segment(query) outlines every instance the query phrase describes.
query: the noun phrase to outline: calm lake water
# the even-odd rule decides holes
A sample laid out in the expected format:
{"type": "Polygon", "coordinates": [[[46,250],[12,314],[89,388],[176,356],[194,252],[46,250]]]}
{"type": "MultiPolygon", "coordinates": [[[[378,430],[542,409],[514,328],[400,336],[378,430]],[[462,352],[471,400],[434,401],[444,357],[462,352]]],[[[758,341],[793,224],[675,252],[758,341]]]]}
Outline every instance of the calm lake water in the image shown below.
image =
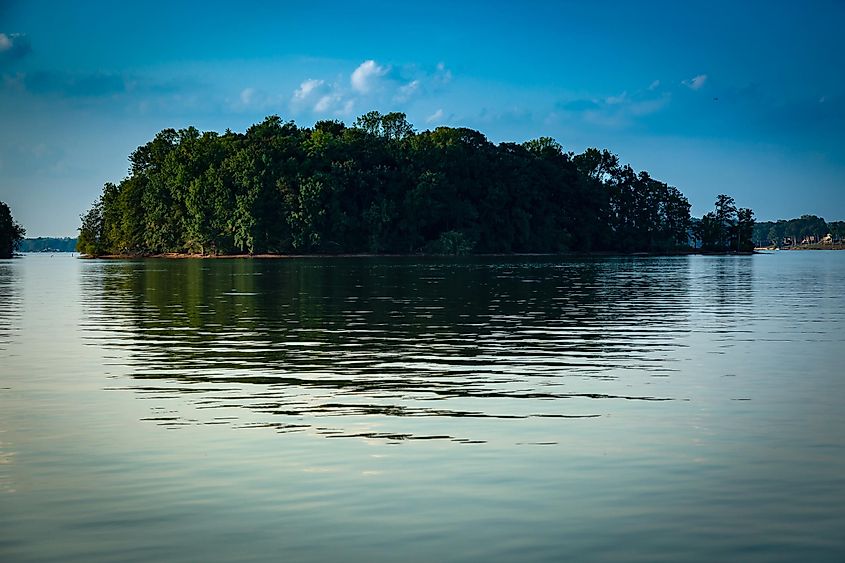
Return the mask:
{"type": "Polygon", "coordinates": [[[844,561],[845,546],[845,252],[807,252],[734,257],[609,258],[382,258],[87,261],[64,255],[32,255],[0,262],[0,561],[22,561],[718,561],[844,561]]]}

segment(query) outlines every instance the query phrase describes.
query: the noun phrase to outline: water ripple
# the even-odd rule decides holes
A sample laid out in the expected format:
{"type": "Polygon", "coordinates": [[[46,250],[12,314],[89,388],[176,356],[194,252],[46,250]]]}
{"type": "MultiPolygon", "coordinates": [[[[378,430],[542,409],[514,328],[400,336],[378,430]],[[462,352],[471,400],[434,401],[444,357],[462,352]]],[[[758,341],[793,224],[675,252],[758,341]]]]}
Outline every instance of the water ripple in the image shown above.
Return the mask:
{"type": "MultiPolygon", "coordinates": [[[[115,359],[114,367],[128,366],[134,392],[148,398],[192,397],[194,412],[147,419],[166,426],[189,423],[229,424],[235,427],[275,426],[283,430],[313,428],[318,417],[334,417],[337,422],[367,419],[390,425],[390,420],[403,417],[518,419],[537,418],[593,418],[603,416],[610,400],[661,402],[685,397],[655,392],[622,394],[607,391],[607,382],[622,380],[639,391],[656,378],[667,378],[678,370],[665,359],[687,345],[682,338],[695,330],[686,307],[692,296],[689,259],[566,260],[537,258],[516,260],[482,259],[455,261],[428,259],[244,261],[222,260],[200,264],[196,261],[92,263],[83,273],[83,297],[92,305],[85,319],[83,337],[89,344],[129,354],[115,359]],[[224,419],[204,420],[202,411],[235,408],[242,414],[224,419]]],[[[340,429],[326,435],[411,439],[416,433],[356,432],[340,429]]],[[[461,427],[450,424],[450,432],[425,437],[465,440],[461,427]]]]}

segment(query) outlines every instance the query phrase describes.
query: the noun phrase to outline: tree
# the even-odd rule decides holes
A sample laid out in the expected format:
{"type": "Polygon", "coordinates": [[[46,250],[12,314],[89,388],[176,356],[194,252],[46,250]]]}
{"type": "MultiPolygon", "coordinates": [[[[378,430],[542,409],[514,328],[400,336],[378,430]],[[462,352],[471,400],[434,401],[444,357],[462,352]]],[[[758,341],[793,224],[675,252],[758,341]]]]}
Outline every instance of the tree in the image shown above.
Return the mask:
{"type": "Polygon", "coordinates": [[[538,156],[555,155],[561,155],[563,152],[561,145],[554,139],[550,137],[538,137],[540,138],[530,140],[523,143],[523,147],[530,152],[538,156]]]}
{"type": "Polygon", "coordinates": [[[761,242],[761,246],[771,244],[775,245],[779,245],[781,241],[782,237],[775,226],[770,227],[765,239],[759,239],[759,242],[761,242]]]}
{"type": "Polygon", "coordinates": [[[841,241],[845,236],[845,221],[834,221],[829,223],[828,224],[830,233],[834,241],[841,241]]]}
{"type": "Polygon", "coordinates": [[[413,126],[406,120],[406,114],[399,112],[392,112],[382,116],[381,121],[383,135],[389,139],[394,140],[402,140],[414,133],[413,126]]]}
{"type": "Polygon", "coordinates": [[[752,210],[747,208],[736,209],[734,198],[721,193],[717,198],[714,211],[705,214],[696,226],[694,234],[701,241],[703,250],[713,252],[751,252],[754,247],[754,219],[752,210]]]}
{"type": "Polygon", "coordinates": [[[688,234],[690,227],[690,205],[686,197],[675,187],[667,186],[665,197],[661,205],[662,217],[662,222],[665,236],[669,245],[675,247],[682,247],[688,245],[688,234]]]}
{"type": "Polygon", "coordinates": [[[382,133],[382,115],[377,111],[370,111],[356,119],[355,127],[375,136],[380,136],[382,133]]]}
{"type": "Polygon", "coordinates": [[[11,258],[19,246],[25,235],[25,229],[13,219],[10,209],[4,202],[0,202],[0,258],[11,258]]]}
{"type": "Polygon", "coordinates": [[[742,252],[748,252],[753,251],[754,247],[753,234],[755,221],[753,211],[748,208],[741,208],[736,211],[737,218],[735,230],[736,250],[742,252]]]}
{"type": "Polygon", "coordinates": [[[719,194],[715,204],[716,209],[715,216],[719,228],[717,245],[720,250],[726,250],[730,248],[730,233],[735,224],[736,210],[735,202],[733,198],[724,194],[719,194]]]}
{"type": "Polygon", "coordinates": [[[99,197],[90,210],[81,216],[82,224],[79,230],[79,235],[77,241],[77,251],[94,257],[102,255],[106,253],[104,234],[104,222],[103,199],[99,197]]]}
{"type": "Polygon", "coordinates": [[[619,160],[618,156],[611,153],[607,150],[600,151],[594,148],[588,148],[584,153],[574,156],[574,160],[580,172],[588,177],[605,182],[609,180],[619,168],[619,160]]]}
{"type": "Polygon", "coordinates": [[[700,222],[696,225],[695,236],[701,243],[702,250],[707,251],[724,251],[725,249],[720,242],[724,237],[722,226],[715,212],[708,212],[702,217],[700,222]]]}

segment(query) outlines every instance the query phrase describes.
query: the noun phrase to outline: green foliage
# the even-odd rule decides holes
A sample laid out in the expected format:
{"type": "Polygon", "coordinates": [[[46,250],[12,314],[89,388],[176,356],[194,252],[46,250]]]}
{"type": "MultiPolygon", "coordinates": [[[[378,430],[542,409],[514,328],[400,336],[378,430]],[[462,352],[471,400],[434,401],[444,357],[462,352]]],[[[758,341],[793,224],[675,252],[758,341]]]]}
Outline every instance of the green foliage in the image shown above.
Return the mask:
{"type": "Polygon", "coordinates": [[[471,240],[463,233],[456,231],[448,231],[441,234],[437,241],[430,243],[429,248],[433,253],[451,255],[467,255],[471,253],[475,247],[475,243],[471,240]]]}
{"type": "Polygon", "coordinates": [[[25,229],[13,219],[10,209],[4,202],[0,202],[0,258],[11,258],[18,248],[26,233],[25,229]]]}
{"type": "Polygon", "coordinates": [[[82,219],[78,249],[89,254],[190,252],[206,254],[375,252],[384,253],[554,252],[573,250],[665,251],[686,246],[690,205],[677,189],[620,164],[617,155],[591,148],[581,155],[568,154],[554,139],[543,137],[520,144],[492,142],[473,129],[444,127],[417,133],[401,112],[383,114],[373,111],[359,117],[352,128],[336,121],[320,121],[309,130],[271,115],[242,134],[165,129],[130,155],[130,175],[117,185],[106,184],[101,198],[82,219]]]}
{"type": "Polygon", "coordinates": [[[77,241],[77,251],[90,256],[99,256],[105,254],[110,250],[105,238],[106,232],[104,218],[104,208],[103,199],[101,196],[94,204],[91,209],[81,216],[82,224],[79,230],[79,235],[77,241]]]}
{"type": "Polygon", "coordinates": [[[704,215],[694,230],[695,237],[700,240],[702,249],[711,252],[751,252],[754,248],[753,235],[755,222],[752,210],[747,208],[736,208],[734,198],[721,193],[717,198],[715,205],[715,210],[704,215]]]}
{"type": "Polygon", "coordinates": [[[731,240],[732,248],[736,248],[739,252],[749,252],[754,250],[754,244],[752,239],[755,221],[753,211],[748,208],[739,208],[736,213],[737,221],[733,231],[731,240]]]}

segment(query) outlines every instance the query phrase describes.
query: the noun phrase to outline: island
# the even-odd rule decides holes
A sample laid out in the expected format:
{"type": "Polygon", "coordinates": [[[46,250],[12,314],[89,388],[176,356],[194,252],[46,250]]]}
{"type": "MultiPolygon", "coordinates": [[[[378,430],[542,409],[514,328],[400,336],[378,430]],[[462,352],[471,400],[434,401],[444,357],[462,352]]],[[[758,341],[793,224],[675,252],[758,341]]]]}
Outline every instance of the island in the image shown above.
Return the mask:
{"type": "Polygon", "coordinates": [[[492,143],[480,132],[466,128],[440,127],[418,133],[400,112],[383,114],[373,111],[359,117],[351,127],[339,121],[320,121],[308,129],[274,115],[240,133],[201,132],[193,127],[164,130],[131,154],[129,175],[118,184],[106,183],[101,196],[83,216],[76,249],[89,256],[218,255],[485,253],[630,252],[672,253],[689,251],[693,246],[711,252],[752,251],[753,214],[750,209],[737,209],[732,198],[720,194],[714,211],[692,224],[688,199],[676,188],[623,164],[611,151],[591,148],[579,154],[568,152],[553,138],[542,137],[521,143],[492,143]]]}

